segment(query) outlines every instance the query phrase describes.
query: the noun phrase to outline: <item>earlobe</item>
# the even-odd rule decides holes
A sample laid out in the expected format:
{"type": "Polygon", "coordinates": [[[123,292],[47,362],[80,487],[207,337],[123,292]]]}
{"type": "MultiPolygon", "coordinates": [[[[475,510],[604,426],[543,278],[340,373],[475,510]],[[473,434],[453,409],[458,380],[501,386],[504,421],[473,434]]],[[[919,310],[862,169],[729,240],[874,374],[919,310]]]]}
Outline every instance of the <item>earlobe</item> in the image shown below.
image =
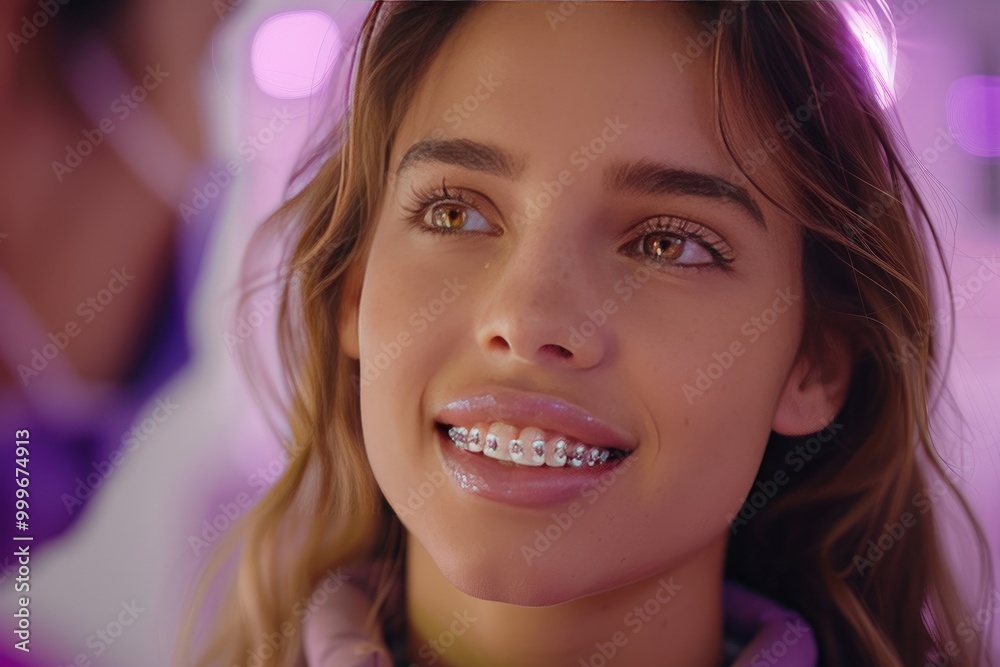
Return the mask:
{"type": "Polygon", "coordinates": [[[825,428],[831,424],[844,404],[851,379],[852,357],[848,344],[842,336],[831,337],[831,343],[827,346],[825,358],[814,362],[803,355],[796,362],[787,379],[778,402],[771,429],[781,435],[792,436],[809,435],[825,428]]]}
{"type": "Polygon", "coordinates": [[[338,334],[340,347],[344,354],[351,358],[356,360],[360,359],[359,330],[360,282],[353,266],[346,275],[340,302],[340,310],[338,316],[338,334]]]}

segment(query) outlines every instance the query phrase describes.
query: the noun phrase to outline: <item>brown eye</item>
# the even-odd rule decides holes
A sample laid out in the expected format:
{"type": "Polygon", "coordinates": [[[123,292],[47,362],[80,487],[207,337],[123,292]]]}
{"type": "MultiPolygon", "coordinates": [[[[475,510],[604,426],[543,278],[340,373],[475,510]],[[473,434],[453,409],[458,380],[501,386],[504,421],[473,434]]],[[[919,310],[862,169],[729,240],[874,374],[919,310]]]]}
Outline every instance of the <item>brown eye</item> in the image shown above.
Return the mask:
{"type": "Polygon", "coordinates": [[[685,240],[674,236],[650,234],[643,239],[643,251],[667,261],[673,261],[682,256],[685,248],[685,240]]]}
{"type": "Polygon", "coordinates": [[[728,269],[728,265],[734,261],[731,250],[727,243],[713,231],[702,225],[689,220],[672,216],[663,216],[647,220],[640,226],[638,235],[625,247],[627,253],[652,263],[659,267],[672,270],[715,268],[728,269]]]}
{"type": "Polygon", "coordinates": [[[456,229],[461,228],[465,225],[467,218],[467,211],[465,207],[449,203],[443,203],[435,206],[430,209],[429,214],[430,220],[428,221],[433,227],[447,229],[456,229]]]}
{"type": "Polygon", "coordinates": [[[415,210],[411,212],[414,216],[410,220],[423,231],[445,234],[452,233],[496,233],[491,225],[473,204],[462,201],[456,201],[457,197],[447,199],[440,198],[421,204],[419,212],[415,210]]]}

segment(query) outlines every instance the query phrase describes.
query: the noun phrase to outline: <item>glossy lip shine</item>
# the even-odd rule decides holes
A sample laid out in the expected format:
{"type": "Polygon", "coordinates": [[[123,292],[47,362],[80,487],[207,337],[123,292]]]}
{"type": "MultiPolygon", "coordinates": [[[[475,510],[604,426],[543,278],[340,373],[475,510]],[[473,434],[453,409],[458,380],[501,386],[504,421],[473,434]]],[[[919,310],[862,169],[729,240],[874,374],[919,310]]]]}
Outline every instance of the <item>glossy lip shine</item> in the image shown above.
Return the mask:
{"type": "Polygon", "coordinates": [[[522,507],[544,507],[568,502],[580,498],[587,487],[599,483],[607,474],[618,475],[615,469],[632,456],[636,447],[632,439],[587,411],[552,397],[502,388],[494,389],[450,402],[434,416],[440,463],[451,480],[463,491],[499,502],[522,507]],[[534,426],[570,437],[587,444],[621,450],[630,454],[624,459],[615,459],[593,466],[570,467],[526,466],[494,459],[481,454],[460,450],[436,424],[467,425],[500,420],[515,426],[534,426]]]}

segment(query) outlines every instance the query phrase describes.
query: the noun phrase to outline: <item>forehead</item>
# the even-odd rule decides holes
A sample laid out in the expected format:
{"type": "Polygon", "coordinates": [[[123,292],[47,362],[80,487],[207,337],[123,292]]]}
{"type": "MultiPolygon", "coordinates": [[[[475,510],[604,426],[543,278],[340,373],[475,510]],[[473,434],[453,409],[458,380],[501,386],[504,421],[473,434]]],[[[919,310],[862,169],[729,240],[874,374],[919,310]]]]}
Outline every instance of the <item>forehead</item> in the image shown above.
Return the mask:
{"type": "MultiPolygon", "coordinates": [[[[599,137],[610,119],[628,127],[615,138],[615,153],[655,153],[647,156],[664,162],[683,162],[686,167],[729,172],[730,160],[715,137],[710,53],[706,50],[693,60],[684,52],[705,28],[680,2],[586,2],[577,4],[538,2],[487,2],[470,11],[448,37],[428,69],[401,128],[400,143],[407,144],[427,136],[490,140],[544,163],[543,151],[555,152],[554,162],[564,162],[579,146],[599,137]],[[561,13],[568,6],[576,7],[570,14],[561,13]]],[[[396,146],[395,161],[406,146],[396,146]]]]}

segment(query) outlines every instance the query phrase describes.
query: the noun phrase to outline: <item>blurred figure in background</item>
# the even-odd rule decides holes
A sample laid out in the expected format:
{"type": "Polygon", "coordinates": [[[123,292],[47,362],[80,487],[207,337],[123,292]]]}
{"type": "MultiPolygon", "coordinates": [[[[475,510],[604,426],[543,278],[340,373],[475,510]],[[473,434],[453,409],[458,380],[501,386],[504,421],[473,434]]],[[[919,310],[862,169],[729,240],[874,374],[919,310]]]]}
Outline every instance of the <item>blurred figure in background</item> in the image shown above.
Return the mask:
{"type": "Polygon", "coordinates": [[[20,530],[11,516],[2,523],[7,546],[15,534],[33,537],[32,554],[71,527],[129,452],[145,438],[133,423],[144,404],[155,421],[170,415],[172,404],[156,392],[190,357],[185,313],[218,202],[182,215],[178,205],[206,173],[198,77],[208,39],[222,14],[211,2],[160,2],[155,0],[19,1],[0,3],[0,28],[6,42],[0,52],[0,394],[0,423],[8,472],[0,483],[0,504],[13,514],[15,505],[15,431],[28,430],[29,519],[20,530]]]}

